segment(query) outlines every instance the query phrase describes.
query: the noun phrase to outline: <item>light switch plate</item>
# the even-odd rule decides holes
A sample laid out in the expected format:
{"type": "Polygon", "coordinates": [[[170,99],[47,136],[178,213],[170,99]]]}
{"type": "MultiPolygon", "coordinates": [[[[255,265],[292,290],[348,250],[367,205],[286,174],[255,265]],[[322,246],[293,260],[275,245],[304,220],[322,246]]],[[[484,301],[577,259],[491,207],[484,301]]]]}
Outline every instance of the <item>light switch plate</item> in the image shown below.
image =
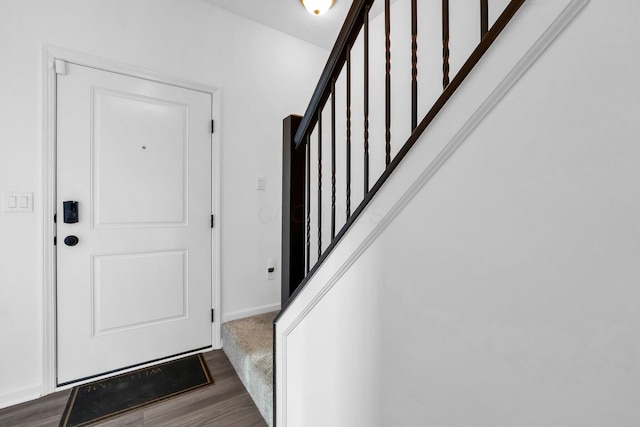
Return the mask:
{"type": "Polygon", "coordinates": [[[265,177],[263,176],[257,176],[256,179],[256,189],[259,190],[265,190],[265,177]]]}
{"type": "Polygon", "coordinates": [[[21,192],[16,192],[8,191],[3,193],[2,211],[6,213],[33,212],[33,193],[21,192]]]}

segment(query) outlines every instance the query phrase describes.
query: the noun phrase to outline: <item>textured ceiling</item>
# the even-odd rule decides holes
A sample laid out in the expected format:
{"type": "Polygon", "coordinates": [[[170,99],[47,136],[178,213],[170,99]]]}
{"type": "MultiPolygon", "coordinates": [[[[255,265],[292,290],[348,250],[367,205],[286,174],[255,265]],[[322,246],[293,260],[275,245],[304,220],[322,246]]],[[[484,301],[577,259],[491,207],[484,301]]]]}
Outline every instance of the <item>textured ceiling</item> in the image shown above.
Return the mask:
{"type": "MultiPolygon", "coordinates": [[[[332,48],[352,2],[351,0],[336,0],[334,6],[325,14],[319,17],[313,16],[307,12],[298,0],[203,0],[203,1],[295,37],[329,50],[332,48]]],[[[381,11],[383,1],[376,1],[372,9],[371,16],[375,16],[381,11]]]]}

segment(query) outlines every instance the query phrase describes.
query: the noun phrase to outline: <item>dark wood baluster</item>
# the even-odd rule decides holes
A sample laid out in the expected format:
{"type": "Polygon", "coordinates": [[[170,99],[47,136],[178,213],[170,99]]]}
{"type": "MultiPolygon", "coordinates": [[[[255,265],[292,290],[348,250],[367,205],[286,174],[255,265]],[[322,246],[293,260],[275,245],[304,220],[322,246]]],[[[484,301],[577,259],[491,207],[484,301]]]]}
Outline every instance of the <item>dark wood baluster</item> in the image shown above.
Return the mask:
{"type": "Polygon", "coordinates": [[[320,258],[322,251],[322,108],[318,112],[318,118],[317,122],[318,130],[318,240],[317,244],[318,248],[318,258],[320,258]]]}
{"type": "Polygon", "coordinates": [[[488,0],[480,0],[480,6],[481,28],[481,39],[485,36],[489,29],[488,18],[488,0]]]}
{"type": "Polygon", "coordinates": [[[385,158],[385,165],[388,166],[391,160],[391,89],[391,64],[390,17],[390,0],[385,0],[384,6],[385,20],[385,57],[386,61],[385,80],[385,150],[386,153],[385,158]]]}
{"type": "Polygon", "coordinates": [[[417,126],[418,115],[417,110],[417,104],[418,88],[417,77],[418,73],[417,68],[417,15],[417,0],[411,0],[411,18],[412,58],[412,77],[411,100],[411,127],[412,133],[417,126]]]}
{"type": "Polygon", "coordinates": [[[311,207],[311,185],[310,181],[311,173],[310,175],[311,163],[311,139],[309,133],[305,138],[306,142],[305,146],[306,164],[305,176],[306,184],[306,254],[306,273],[308,274],[310,267],[310,255],[311,219],[311,215],[310,211],[311,207]]]}
{"type": "Polygon", "coordinates": [[[351,212],[351,46],[349,46],[347,56],[346,83],[346,219],[349,219],[351,212]]]}
{"type": "Polygon", "coordinates": [[[335,141],[336,137],[335,116],[336,109],[335,100],[335,79],[332,79],[331,86],[331,240],[333,241],[335,234],[335,220],[336,216],[335,213],[336,205],[335,207],[336,195],[336,146],[335,141]]]}
{"type": "Polygon", "coordinates": [[[449,47],[449,0],[442,0],[442,31],[443,53],[443,88],[446,88],[449,84],[449,54],[450,56],[449,47]]]}
{"type": "Polygon", "coordinates": [[[369,191],[369,11],[370,7],[367,5],[365,11],[363,36],[364,46],[364,191],[363,195],[366,196],[369,191]]]}

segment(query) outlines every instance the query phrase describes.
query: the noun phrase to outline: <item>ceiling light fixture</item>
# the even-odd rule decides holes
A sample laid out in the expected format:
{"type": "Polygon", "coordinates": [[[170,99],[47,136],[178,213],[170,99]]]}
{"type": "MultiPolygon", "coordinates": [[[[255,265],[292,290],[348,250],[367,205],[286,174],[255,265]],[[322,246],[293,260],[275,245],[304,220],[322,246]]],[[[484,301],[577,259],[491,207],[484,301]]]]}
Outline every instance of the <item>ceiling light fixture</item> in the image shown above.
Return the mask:
{"type": "Polygon", "coordinates": [[[300,1],[309,13],[313,15],[318,16],[322,15],[328,11],[334,4],[335,0],[300,0],[300,1]]]}

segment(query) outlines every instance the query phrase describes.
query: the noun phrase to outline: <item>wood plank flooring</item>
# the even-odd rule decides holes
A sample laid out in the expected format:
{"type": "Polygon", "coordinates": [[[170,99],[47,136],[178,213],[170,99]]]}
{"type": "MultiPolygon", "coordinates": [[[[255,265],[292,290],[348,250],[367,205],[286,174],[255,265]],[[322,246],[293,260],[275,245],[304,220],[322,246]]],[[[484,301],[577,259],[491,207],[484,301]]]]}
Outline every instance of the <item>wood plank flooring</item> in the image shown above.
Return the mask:
{"type": "MultiPolygon", "coordinates": [[[[215,382],[214,385],[189,392],[166,401],[148,406],[96,424],[101,427],[132,426],[176,427],[189,426],[211,426],[262,427],[267,425],[237,375],[227,357],[221,349],[203,354],[215,382]]],[[[68,390],[49,395],[33,401],[0,410],[0,427],[49,427],[58,426],[70,392],[68,390]]]]}

